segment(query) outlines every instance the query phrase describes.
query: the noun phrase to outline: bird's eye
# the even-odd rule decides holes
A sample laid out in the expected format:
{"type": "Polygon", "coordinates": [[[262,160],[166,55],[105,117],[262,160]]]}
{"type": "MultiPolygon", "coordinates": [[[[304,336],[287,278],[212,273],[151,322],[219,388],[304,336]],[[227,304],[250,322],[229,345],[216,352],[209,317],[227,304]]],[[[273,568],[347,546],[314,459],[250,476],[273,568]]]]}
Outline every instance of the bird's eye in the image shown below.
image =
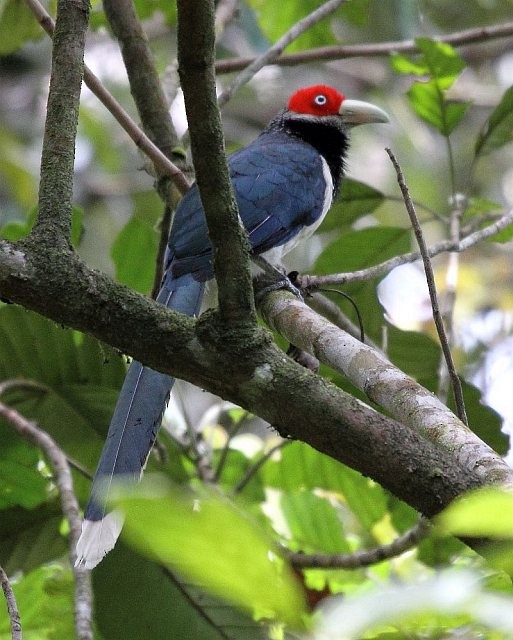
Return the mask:
{"type": "Polygon", "coordinates": [[[320,94],[314,97],[314,103],[319,106],[324,106],[327,102],[327,98],[324,94],[320,94]]]}

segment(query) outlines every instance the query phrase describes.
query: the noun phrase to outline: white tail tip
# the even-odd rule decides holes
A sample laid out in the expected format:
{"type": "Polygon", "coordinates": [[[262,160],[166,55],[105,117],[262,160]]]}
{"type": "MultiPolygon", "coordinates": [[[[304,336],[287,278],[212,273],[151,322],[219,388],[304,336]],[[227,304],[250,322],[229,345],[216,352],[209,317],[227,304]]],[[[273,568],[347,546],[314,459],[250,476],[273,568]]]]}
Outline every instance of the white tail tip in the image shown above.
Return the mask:
{"type": "Polygon", "coordinates": [[[102,520],[96,521],[84,520],[82,524],[82,532],[76,546],[76,556],[75,567],[82,567],[86,569],[92,569],[98,564],[109,551],[113,549],[122,529],[124,518],[122,514],[118,511],[112,511],[105,516],[102,520]]]}

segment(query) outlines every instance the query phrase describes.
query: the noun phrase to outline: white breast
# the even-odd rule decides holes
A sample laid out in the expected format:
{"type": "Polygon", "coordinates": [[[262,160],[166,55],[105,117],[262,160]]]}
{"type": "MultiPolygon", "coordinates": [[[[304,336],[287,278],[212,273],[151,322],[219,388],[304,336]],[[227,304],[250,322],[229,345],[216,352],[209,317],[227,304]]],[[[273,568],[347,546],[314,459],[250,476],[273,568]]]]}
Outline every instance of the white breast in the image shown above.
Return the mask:
{"type": "Polygon", "coordinates": [[[290,240],[281,246],[275,247],[263,253],[262,256],[271,264],[279,268],[282,263],[282,258],[298,244],[307,239],[315,232],[322,222],[331,206],[333,198],[333,182],[330,170],[328,164],[325,159],[321,156],[323,175],[326,185],[324,195],[324,201],[321,214],[317,220],[312,225],[306,226],[295,236],[290,240]]]}

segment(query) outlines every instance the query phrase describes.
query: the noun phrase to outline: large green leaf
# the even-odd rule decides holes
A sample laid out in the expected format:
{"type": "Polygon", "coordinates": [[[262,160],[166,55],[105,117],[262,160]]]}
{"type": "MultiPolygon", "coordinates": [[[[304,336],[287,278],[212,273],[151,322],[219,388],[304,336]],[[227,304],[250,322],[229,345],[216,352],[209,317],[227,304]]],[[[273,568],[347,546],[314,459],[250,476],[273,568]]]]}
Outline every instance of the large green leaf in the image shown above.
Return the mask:
{"type": "MultiPolygon", "coordinates": [[[[300,4],[294,0],[285,0],[279,3],[262,0],[247,0],[247,4],[254,9],[261,29],[270,42],[276,41],[296,23],[319,7],[319,2],[315,0],[304,0],[300,4]]],[[[332,44],[336,42],[335,38],[329,24],[331,17],[327,17],[319,23],[314,25],[293,42],[286,51],[297,51],[302,49],[332,44]]],[[[351,4],[356,5],[347,10],[339,9],[334,15],[345,15],[355,22],[360,22],[364,16],[368,0],[354,0],[351,4]]]]}
{"type": "Polygon", "coordinates": [[[42,564],[61,557],[67,553],[68,549],[66,537],[62,535],[60,529],[63,521],[60,500],[56,498],[51,502],[47,502],[36,508],[28,509],[18,507],[2,510],[0,514],[0,564],[10,576],[18,572],[27,573],[42,564]]]}
{"type": "Polygon", "coordinates": [[[413,59],[399,54],[394,54],[391,59],[392,66],[397,72],[402,73],[427,76],[427,80],[423,82],[415,82],[409,90],[407,95],[413,108],[421,118],[438,129],[443,136],[448,136],[462,119],[468,107],[468,103],[460,103],[448,101],[445,96],[444,92],[451,87],[457,77],[465,67],[465,63],[458,53],[447,43],[443,43],[427,38],[416,38],[415,42],[422,53],[413,59]]]}
{"type": "Polygon", "coordinates": [[[158,238],[155,229],[146,221],[134,216],[121,231],[112,245],[111,254],[116,267],[116,280],[142,293],[148,293],[151,289],[155,268],[155,257],[157,252],[158,238]]]}
{"type": "Polygon", "coordinates": [[[356,471],[300,442],[294,442],[281,451],[281,459],[267,461],[260,471],[263,480],[266,485],[280,489],[287,493],[294,493],[301,489],[320,489],[337,493],[343,497],[349,507],[365,529],[367,530],[384,516],[387,509],[385,492],[380,486],[366,478],[356,471]]]}
{"type": "MultiPolygon", "coordinates": [[[[355,271],[369,267],[410,250],[410,229],[397,227],[383,227],[379,226],[350,232],[344,234],[322,252],[317,261],[314,268],[315,273],[324,274],[355,271]]],[[[376,279],[342,286],[344,292],[353,297],[359,308],[362,317],[366,335],[380,342],[383,323],[383,312],[376,295],[376,279]]],[[[338,302],[346,313],[349,307],[347,301],[333,297],[332,299],[338,302]]]]}
{"type": "Polygon", "coordinates": [[[235,604],[250,612],[255,611],[298,627],[302,626],[304,607],[302,595],[290,570],[276,557],[273,543],[254,521],[244,512],[229,502],[215,495],[185,494],[159,477],[145,477],[136,490],[124,497],[121,492],[116,503],[126,515],[124,530],[124,538],[147,555],[176,570],[190,581],[235,604]]]}
{"type": "Polygon", "coordinates": [[[434,392],[437,383],[441,352],[440,347],[429,337],[424,334],[416,332],[403,331],[392,325],[387,325],[387,355],[394,364],[403,371],[434,392]]]}
{"type": "Polygon", "coordinates": [[[336,229],[348,227],[359,218],[365,215],[372,213],[384,200],[384,194],[370,186],[364,183],[348,178],[344,178],[339,196],[331,208],[328,216],[326,216],[320,228],[320,231],[330,231],[336,229]]]}
{"type": "Polygon", "coordinates": [[[326,499],[307,491],[283,494],[280,503],[281,508],[291,534],[291,538],[288,544],[293,550],[309,553],[323,552],[328,553],[349,553],[349,545],[344,535],[341,521],[334,506],[326,499]]]}
{"type": "MultiPolygon", "coordinates": [[[[0,380],[24,378],[40,384],[40,388],[30,389],[17,389],[5,394],[1,399],[30,419],[35,420],[53,437],[64,451],[90,469],[95,467],[117,395],[118,390],[124,377],[125,365],[121,358],[110,352],[110,358],[106,360],[106,354],[94,339],[60,327],[36,314],[27,311],[13,305],[0,306],[0,380]]],[[[21,441],[10,426],[1,420],[0,427],[5,442],[15,439],[21,441]]],[[[89,483],[77,475],[77,491],[82,494],[87,492],[89,483]]],[[[32,448],[29,444],[22,443],[21,447],[32,448]]]]}
{"type": "MultiPolygon", "coordinates": [[[[74,586],[70,569],[66,569],[56,564],[37,568],[14,584],[13,589],[17,600],[23,631],[23,640],[57,640],[75,637],[73,616],[74,606],[73,598],[74,586]]],[[[0,607],[0,640],[10,640],[9,622],[6,607],[0,607]]]]}
{"type": "Polygon", "coordinates": [[[476,156],[487,154],[505,145],[513,140],[513,85],[504,94],[500,102],[492,112],[476,140],[475,151],[476,156]]]}
{"type": "Polygon", "coordinates": [[[434,81],[422,83],[415,83],[410,89],[407,94],[410,101],[417,114],[427,122],[434,126],[445,136],[449,136],[453,130],[461,120],[469,107],[469,103],[459,103],[446,101],[440,89],[434,81]]]}
{"type": "MultiPolygon", "coordinates": [[[[490,407],[482,403],[481,397],[481,393],[477,388],[463,380],[461,380],[465,405],[470,428],[485,442],[498,453],[502,455],[506,454],[509,448],[509,437],[501,431],[502,421],[501,417],[490,407]]],[[[448,405],[455,412],[455,406],[452,393],[448,405]]]]}
{"type": "MultiPolygon", "coordinates": [[[[155,640],[168,640],[172,638],[181,638],[189,640],[263,640],[269,638],[264,628],[225,603],[218,600],[179,579],[164,568],[146,559],[125,545],[121,541],[93,572],[93,583],[95,598],[95,620],[104,640],[140,640],[144,638],[155,640]]],[[[169,531],[169,540],[173,541],[173,533],[169,531]]]]}

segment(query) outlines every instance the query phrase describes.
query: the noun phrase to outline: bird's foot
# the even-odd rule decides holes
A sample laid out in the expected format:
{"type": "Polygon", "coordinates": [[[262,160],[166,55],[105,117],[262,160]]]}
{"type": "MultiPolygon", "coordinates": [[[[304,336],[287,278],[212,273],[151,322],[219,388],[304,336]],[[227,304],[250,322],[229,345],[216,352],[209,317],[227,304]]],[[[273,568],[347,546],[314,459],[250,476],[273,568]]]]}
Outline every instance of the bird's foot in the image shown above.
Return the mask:
{"type": "Polygon", "coordinates": [[[283,290],[291,292],[299,299],[303,301],[301,290],[297,287],[292,279],[297,277],[297,272],[292,272],[288,276],[284,271],[270,263],[261,256],[255,255],[252,258],[256,265],[264,272],[254,278],[255,297],[257,304],[268,294],[274,291],[283,290]]]}
{"type": "Polygon", "coordinates": [[[254,279],[255,300],[258,305],[269,293],[280,290],[285,290],[290,292],[303,302],[303,298],[301,292],[291,281],[285,274],[280,274],[278,279],[275,275],[271,276],[267,274],[262,274],[254,279]]]}

